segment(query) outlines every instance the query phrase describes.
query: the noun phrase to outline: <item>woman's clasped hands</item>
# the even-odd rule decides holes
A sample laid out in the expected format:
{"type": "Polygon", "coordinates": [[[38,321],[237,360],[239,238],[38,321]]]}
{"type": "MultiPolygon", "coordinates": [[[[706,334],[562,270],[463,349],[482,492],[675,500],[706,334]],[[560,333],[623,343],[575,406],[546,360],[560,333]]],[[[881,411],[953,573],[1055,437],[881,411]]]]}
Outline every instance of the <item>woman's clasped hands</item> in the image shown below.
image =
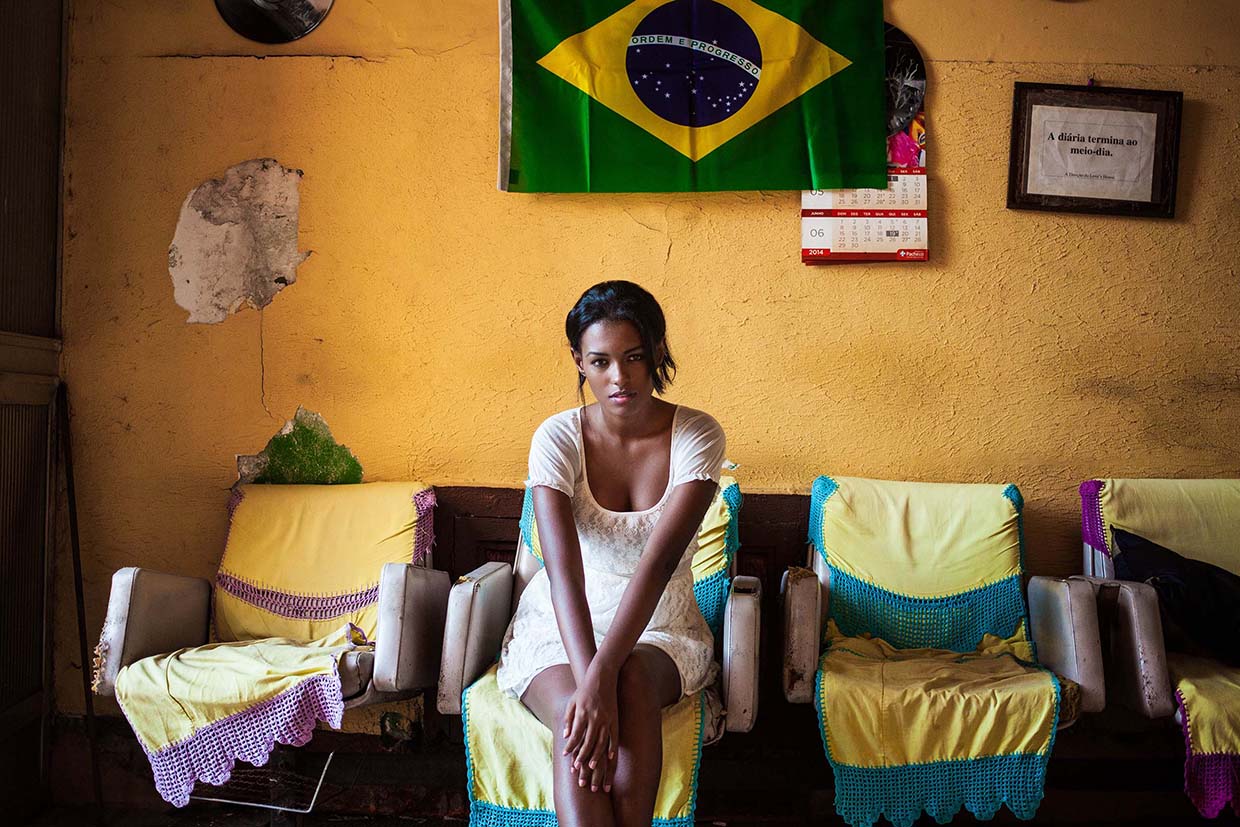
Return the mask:
{"type": "Polygon", "coordinates": [[[617,693],[618,672],[601,667],[596,658],[566,705],[563,731],[565,740],[564,759],[570,761],[578,777],[579,788],[589,785],[591,790],[610,793],[615,764],[617,746],[619,742],[617,693]]]}

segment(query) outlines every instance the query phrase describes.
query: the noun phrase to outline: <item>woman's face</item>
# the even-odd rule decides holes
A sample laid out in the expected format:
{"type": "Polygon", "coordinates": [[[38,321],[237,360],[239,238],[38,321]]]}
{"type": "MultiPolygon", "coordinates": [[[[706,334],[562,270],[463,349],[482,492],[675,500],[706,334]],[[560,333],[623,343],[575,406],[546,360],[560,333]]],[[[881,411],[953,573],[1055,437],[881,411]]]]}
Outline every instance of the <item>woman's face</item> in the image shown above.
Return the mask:
{"type": "Polygon", "coordinates": [[[637,329],[631,322],[604,320],[591,325],[582,332],[580,350],[573,353],[579,371],[583,373],[594,396],[605,410],[611,413],[626,415],[644,409],[649,403],[653,394],[652,367],[662,357],[660,353],[650,354],[645,351],[637,329]]]}

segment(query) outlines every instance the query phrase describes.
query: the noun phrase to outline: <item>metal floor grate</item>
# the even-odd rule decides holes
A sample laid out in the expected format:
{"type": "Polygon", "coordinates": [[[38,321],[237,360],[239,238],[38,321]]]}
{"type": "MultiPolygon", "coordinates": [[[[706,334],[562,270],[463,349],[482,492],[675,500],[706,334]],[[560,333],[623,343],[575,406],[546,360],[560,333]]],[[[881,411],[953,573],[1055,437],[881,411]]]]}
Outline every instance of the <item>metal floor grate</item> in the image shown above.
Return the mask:
{"type": "Polygon", "coordinates": [[[199,784],[191,799],[233,804],[304,814],[311,812],[320,792],[334,753],[295,753],[290,750],[276,749],[265,766],[255,767],[239,760],[236,764],[230,779],[226,784],[218,786],[199,784]]]}

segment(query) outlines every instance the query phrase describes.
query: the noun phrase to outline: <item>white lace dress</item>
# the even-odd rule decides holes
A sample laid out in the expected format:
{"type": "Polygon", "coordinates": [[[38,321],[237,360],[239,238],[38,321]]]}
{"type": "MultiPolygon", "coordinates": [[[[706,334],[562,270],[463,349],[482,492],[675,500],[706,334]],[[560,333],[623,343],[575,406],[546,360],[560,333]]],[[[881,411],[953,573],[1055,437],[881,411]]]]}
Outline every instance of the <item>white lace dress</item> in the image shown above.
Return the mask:
{"type": "MultiPolygon", "coordinates": [[[[580,408],[549,417],[536,431],[531,446],[527,487],[549,486],[570,496],[584,565],[585,588],[596,641],[601,645],[648,540],[676,485],[693,480],[718,480],[725,453],[725,437],[718,423],[708,414],[680,406],[674,411],[668,486],[659,502],[649,510],[619,513],[599,506],[590,490],[583,459],[580,408]]],[[[697,549],[696,534],[685,550],[639,642],[655,646],[668,655],[678,668],[684,695],[699,691],[714,681],[713,637],[697,606],[693,592],[691,561],[697,549]]],[[[497,677],[499,688],[511,697],[520,698],[536,675],[550,666],[570,663],[554,615],[547,572],[544,567],[532,578],[523,595],[504,639],[497,677]]]]}

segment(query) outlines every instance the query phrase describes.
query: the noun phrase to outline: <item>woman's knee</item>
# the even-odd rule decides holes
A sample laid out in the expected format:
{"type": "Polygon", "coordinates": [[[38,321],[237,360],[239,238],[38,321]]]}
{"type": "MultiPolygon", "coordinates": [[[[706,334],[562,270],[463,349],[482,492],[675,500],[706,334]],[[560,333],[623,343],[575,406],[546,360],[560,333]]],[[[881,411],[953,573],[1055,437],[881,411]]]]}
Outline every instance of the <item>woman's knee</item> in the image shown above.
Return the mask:
{"type": "Polygon", "coordinates": [[[658,708],[655,682],[655,676],[647,658],[639,649],[628,655],[618,674],[617,689],[618,702],[626,708],[658,708]]]}
{"type": "Polygon", "coordinates": [[[575,689],[575,685],[570,670],[566,667],[551,667],[538,675],[531,683],[521,700],[530,711],[557,736],[561,733],[564,716],[575,689]]]}

